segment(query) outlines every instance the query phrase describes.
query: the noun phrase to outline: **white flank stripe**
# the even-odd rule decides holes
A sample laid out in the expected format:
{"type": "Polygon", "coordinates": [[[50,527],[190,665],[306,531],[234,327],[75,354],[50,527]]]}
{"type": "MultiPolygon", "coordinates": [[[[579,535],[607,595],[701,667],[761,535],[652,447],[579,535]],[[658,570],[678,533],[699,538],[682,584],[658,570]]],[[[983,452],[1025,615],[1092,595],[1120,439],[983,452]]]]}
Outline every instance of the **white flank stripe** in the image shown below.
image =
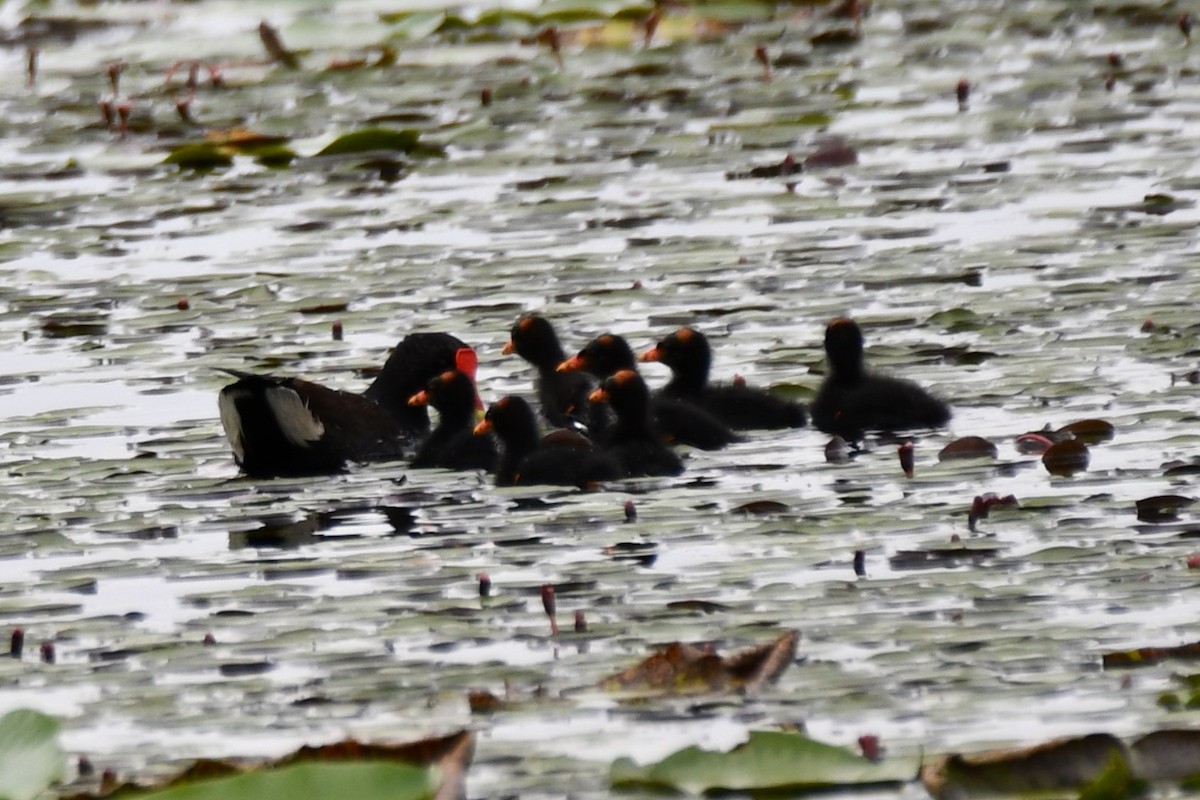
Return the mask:
{"type": "Polygon", "coordinates": [[[307,405],[294,390],[281,387],[270,387],[266,393],[266,399],[285,437],[293,444],[299,447],[308,447],[311,443],[320,439],[325,430],[324,426],[309,410],[307,405]]]}
{"type": "Polygon", "coordinates": [[[245,454],[240,416],[236,409],[234,395],[242,393],[233,391],[230,386],[220,392],[218,402],[221,422],[234,453],[236,461],[240,463],[244,461],[245,454]]]}

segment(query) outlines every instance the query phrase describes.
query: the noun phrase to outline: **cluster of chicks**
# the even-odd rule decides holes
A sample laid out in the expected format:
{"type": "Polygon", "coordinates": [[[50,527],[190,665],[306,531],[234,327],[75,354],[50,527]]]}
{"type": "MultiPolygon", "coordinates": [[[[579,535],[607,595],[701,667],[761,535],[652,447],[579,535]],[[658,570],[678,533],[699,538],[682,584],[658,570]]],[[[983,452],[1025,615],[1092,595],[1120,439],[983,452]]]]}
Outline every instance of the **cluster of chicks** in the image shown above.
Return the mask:
{"type": "Polygon", "coordinates": [[[553,430],[543,435],[542,424],[530,403],[516,394],[499,399],[484,413],[475,382],[476,352],[452,334],[411,333],[396,347],[372,385],[362,394],[334,390],[302,379],[232,372],[239,380],[220,391],[221,419],[240,468],[251,477],[326,474],[341,470],[349,463],[410,458],[413,466],[493,472],[497,485],[562,485],[583,487],[624,478],[678,475],[685,468],[673,445],[715,450],[741,440],[741,430],[799,428],[811,420],[818,429],[857,442],[866,431],[937,427],[949,421],[949,406],[910,381],[869,372],[863,364],[863,332],[853,320],[841,318],[827,326],[825,341],[828,371],[810,409],[736,379],[728,383],[710,383],[711,350],[704,334],[691,327],[680,328],[637,357],[623,337],[604,333],[569,358],[550,322],[539,314],[525,314],[515,323],[503,353],[519,355],[536,368],[539,414],[553,430]],[[657,361],[671,368],[672,380],[653,393],[637,371],[638,362],[657,361]],[[427,406],[438,411],[438,425],[431,426],[427,406]]]}

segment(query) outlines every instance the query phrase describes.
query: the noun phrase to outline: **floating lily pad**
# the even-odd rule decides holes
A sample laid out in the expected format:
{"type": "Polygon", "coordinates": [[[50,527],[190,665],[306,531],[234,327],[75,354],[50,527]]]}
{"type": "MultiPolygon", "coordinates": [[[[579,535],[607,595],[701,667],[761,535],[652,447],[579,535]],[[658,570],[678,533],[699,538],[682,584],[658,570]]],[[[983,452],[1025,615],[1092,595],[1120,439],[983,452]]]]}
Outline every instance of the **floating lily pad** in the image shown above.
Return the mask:
{"type": "Polygon", "coordinates": [[[697,794],[719,791],[808,791],[897,784],[912,780],[917,775],[917,761],[874,762],[847,750],[822,743],[794,733],[752,731],[748,741],[725,753],[709,751],[694,747],[680,751],[655,764],[638,767],[631,759],[620,759],[611,766],[610,779],[614,787],[639,786],[674,790],[697,794]]]}
{"type": "Polygon", "coordinates": [[[232,166],[236,150],[229,146],[213,142],[200,142],[182,145],[172,150],[165,159],[163,163],[174,165],[187,169],[202,171],[211,170],[232,166]]]}
{"type": "Polygon", "coordinates": [[[0,798],[7,800],[33,800],[65,775],[65,756],[57,741],[60,724],[49,716],[27,709],[17,709],[0,717],[0,798]]]}
{"type": "Polygon", "coordinates": [[[1115,428],[1109,421],[1098,419],[1088,419],[1074,422],[1062,427],[1056,432],[1060,435],[1069,435],[1089,445],[1101,443],[1112,440],[1115,434],[1115,428]]]}
{"type": "Polygon", "coordinates": [[[394,151],[416,156],[443,155],[442,148],[422,142],[420,132],[414,129],[367,128],[340,136],[317,153],[316,157],[355,155],[380,151],[394,151]]]}
{"type": "Polygon", "coordinates": [[[995,444],[981,437],[975,436],[961,437],[946,445],[938,454],[939,461],[959,459],[988,458],[996,458],[998,454],[998,449],[995,444]]]}
{"type": "Polygon", "coordinates": [[[1051,474],[1062,476],[1070,476],[1087,469],[1090,462],[1090,453],[1087,446],[1083,441],[1072,439],[1054,444],[1043,452],[1042,463],[1051,474]]]}
{"type": "Polygon", "coordinates": [[[936,759],[922,769],[922,777],[929,792],[936,798],[1008,795],[1016,795],[1057,790],[1080,789],[1096,781],[1115,763],[1126,765],[1128,756],[1125,746],[1120,740],[1106,734],[1094,734],[1085,737],[1056,740],[1029,748],[964,755],[956,754],[936,759]]]}
{"type": "Polygon", "coordinates": [[[790,632],[782,635],[773,642],[726,657],[719,656],[709,648],[681,643],[672,643],[635,666],[602,681],[602,686],[610,691],[623,690],[686,693],[724,691],[732,689],[752,691],[774,681],[791,664],[799,638],[798,633],[790,632]]]}

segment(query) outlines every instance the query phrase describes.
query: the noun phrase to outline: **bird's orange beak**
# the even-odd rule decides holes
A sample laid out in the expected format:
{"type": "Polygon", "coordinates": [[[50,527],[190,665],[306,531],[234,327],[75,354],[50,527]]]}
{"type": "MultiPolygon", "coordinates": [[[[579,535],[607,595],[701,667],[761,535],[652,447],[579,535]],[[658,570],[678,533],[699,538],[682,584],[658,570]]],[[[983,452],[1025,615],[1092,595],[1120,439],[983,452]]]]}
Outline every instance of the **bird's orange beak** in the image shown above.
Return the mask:
{"type": "Polygon", "coordinates": [[[584,368],[586,361],[578,354],[561,362],[556,368],[556,372],[565,372],[576,371],[584,368]]]}
{"type": "Polygon", "coordinates": [[[428,405],[428,395],[426,391],[422,390],[410,397],[408,401],[408,406],[424,406],[428,405]]]}
{"type": "Polygon", "coordinates": [[[594,402],[608,402],[608,396],[603,388],[598,388],[589,394],[589,401],[594,402]]]}
{"type": "Polygon", "coordinates": [[[514,342],[510,339],[504,346],[501,351],[503,355],[511,355],[516,351],[516,347],[514,342]]]}
{"type": "Polygon", "coordinates": [[[485,435],[493,431],[491,420],[484,419],[474,426],[473,431],[474,435],[479,436],[485,435]]]}
{"type": "Polygon", "coordinates": [[[658,348],[654,347],[640,355],[638,359],[641,362],[656,362],[661,361],[661,354],[658,348]]]}

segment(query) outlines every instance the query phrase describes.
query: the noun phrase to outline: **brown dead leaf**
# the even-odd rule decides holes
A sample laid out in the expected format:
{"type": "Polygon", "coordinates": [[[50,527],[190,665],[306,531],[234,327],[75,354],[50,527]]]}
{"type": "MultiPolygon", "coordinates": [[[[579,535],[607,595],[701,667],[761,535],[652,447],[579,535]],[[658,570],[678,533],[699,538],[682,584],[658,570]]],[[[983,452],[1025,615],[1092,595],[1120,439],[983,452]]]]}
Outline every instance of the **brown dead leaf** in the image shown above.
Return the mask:
{"type": "Polygon", "coordinates": [[[1181,780],[1187,778],[1200,777],[1200,730],[1164,730],[1150,733],[1134,742],[1131,747],[1134,764],[1134,772],[1140,777],[1147,780],[1181,780]]]}
{"type": "Polygon", "coordinates": [[[1086,470],[1090,461],[1090,453],[1085,442],[1078,440],[1072,439],[1056,443],[1044,451],[1042,458],[1042,463],[1051,474],[1061,476],[1070,476],[1078,472],[1086,470]]]}
{"type": "Polygon", "coordinates": [[[1200,659],[1200,641],[1183,645],[1168,647],[1148,647],[1125,651],[1116,651],[1103,654],[1102,663],[1105,669],[1112,668],[1149,666],[1168,659],[1184,659],[1191,660],[1200,659]]]}
{"type": "Polygon", "coordinates": [[[974,795],[1022,794],[1051,790],[1073,789],[1093,782],[1116,760],[1128,763],[1129,753],[1122,741],[1108,734],[1093,734],[1084,737],[1054,740],[1028,748],[969,754],[950,754],[934,760],[923,768],[921,778],[930,794],[939,800],[957,800],[974,795]]]}
{"type": "Polygon", "coordinates": [[[263,134],[249,129],[241,128],[234,128],[230,129],[217,129],[206,131],[204,138],[206,142],[238,148],[250,148],[260,146],[277,145],[287,143],[290,139],[285,136],[263,134]]]}
{"type": "Polygon", "coordinates": [[[1174,520],[1178,518],[1178,510],[1194,503],[1192,498],[1179,495],[1157,495],[1136,501],[1137,519],[1142,522],[1154,523],[1174,520]]]}
{"type": "Polygon", "coordinates": [[[976,436],[966,436],[955,440],[944,446],[938,455],[939,461],[958,459],[987,458],[995,458],[999,455],[997,445],[982,437],[976,436]]]}
{"type": "Polygon", "coordinates": [[[730,510],[731,514],[741,515],[745,516],[775,514],[784,512],[788,510],[789,506],[785,503],[773,500],[759,500],[748,502],[740,505],[730,510]]]}
{"type": "Polygon", "coordinates": [[[601,688],[611,691],[637,690],[686,694],[740,690],[754,692],[776,679],[792,663],[799,638],[798,631],[789,631],[771,642],[725,658],[717,655],[709,644],[695,645],[675,642],[668,645],[633,667],[604,679],[600,684],[601,688]]]}
{"type": "Polygon", "coordinates": [[[1060,435],[1067,434],[1090,445],[1109,441],[1113,439],[1115,434],[1115,428],[1109,421],[1098,419],[1086,419],[1071,423],[1059,429],[1056,433],[1060,435]]]}

